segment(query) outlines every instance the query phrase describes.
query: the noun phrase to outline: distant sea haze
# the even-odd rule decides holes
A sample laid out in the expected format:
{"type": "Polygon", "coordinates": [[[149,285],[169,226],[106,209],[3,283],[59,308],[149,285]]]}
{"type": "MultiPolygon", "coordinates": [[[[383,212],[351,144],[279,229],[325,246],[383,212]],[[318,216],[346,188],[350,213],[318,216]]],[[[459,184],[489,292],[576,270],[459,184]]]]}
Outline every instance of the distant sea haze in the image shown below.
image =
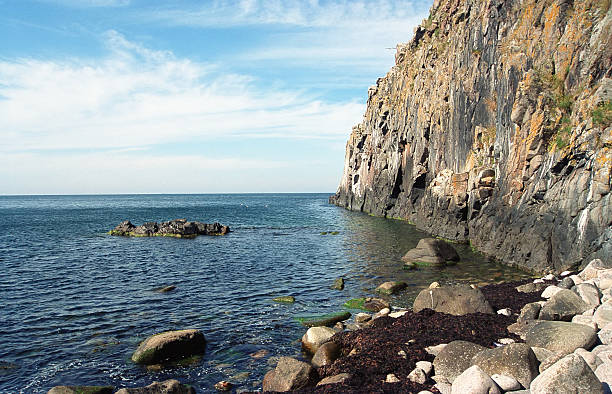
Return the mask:
{"type": "Polygon", "coordinates": [[[455,267],[421,268],[417,271],[402,271],[401,256],[425,235],[406,222],[373,217],[328,205],[328,194],[219,194],[213,195],[7,196],[0,197],[0,251],[0,290],[2,298],[0,337],[0,392],[45,392],[55,385],[112,385],[118,388],[142,386],[172,377],[194,386],[198,392],[209,392],[219,380],[231,380],[244,389],[256,389],[268,368],[269,356],[301,356],[299,344],[294,343],[306,330],[295,320],[295,316],[342,311],[346,300],[373,294],[373,289],[386,280],[402,280],[410,283],[407,290],[389,299],[393,305],[408,306],[418,291],[433,281],[490,280],[497,271],[507,279],[524,277],[523,273],[491,263],[464,246],[457,247],[463,260],[455,267]],[[184,328],[200,328],[209,342],[203,360],[189,367],[151,372],[128,361],[139,342],[153,333],[184,328]],[[194,239],[113,237],[106,233],[126,218],[136,224],[178,218],[229,225],[233,232],[224,236],[200,236],[194,239]],[[285,295],[295,296],[295,304],[274,304],[272,298],[285,295]],[[337,277],[346,278],[344,291],[329,289],[337,277]],[[155,289],[172,284],[176,290],[162,294],[155,289]],[[263,350],[264,358],[250,356],[263,350]]]}

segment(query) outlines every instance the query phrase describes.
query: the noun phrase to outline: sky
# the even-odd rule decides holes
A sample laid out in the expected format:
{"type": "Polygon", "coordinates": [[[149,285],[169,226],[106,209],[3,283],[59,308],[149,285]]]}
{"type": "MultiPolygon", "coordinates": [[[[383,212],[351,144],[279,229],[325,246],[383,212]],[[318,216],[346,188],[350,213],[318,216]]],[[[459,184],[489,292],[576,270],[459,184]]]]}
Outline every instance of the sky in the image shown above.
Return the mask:
{"type": "Polygon", "coordinates": [[[414,28],[426,17],[432,1],[378,0],[345,1],[230,0],[0,0],[0,194],[218,193],[269,192],[335,192],[342,175],[345,145],[352,127],[362,121],[369,87],[394,64],[395,45],[411,40],[414,28]]]}

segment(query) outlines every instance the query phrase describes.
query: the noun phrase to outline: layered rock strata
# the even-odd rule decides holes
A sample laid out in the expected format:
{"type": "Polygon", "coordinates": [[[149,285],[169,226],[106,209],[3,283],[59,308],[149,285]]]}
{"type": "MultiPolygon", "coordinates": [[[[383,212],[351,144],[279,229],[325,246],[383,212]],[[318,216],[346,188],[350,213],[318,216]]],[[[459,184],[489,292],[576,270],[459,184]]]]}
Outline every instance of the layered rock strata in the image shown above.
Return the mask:
{"type": "Polygon", "coordinates": [[[471,242],[476,248],[503,262],[536,271],[560,271],[597,258],[612,259],[612,216],[610,199],[612,151],[612,10],[608,2],[596,0],[435,0],[429,17],[415,31],[412,41],[397,46],[395,66],[368,91],[367,109],[362,122],[354,127],[347,143],[344,172],[337,192],[329,201],[340,206],[381,216],[405,219],[415,223],[419,228],[446,238],[471,242]]]}

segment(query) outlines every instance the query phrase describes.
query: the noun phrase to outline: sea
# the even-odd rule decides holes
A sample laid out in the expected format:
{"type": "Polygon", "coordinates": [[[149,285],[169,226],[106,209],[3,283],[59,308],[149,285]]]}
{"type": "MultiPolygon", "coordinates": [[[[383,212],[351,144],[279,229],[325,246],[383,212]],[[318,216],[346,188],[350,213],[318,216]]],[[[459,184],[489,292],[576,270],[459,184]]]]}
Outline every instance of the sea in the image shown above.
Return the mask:
{"type": "Polygon", "coordinates": [[[454,245],[462,259],[456,266],[443,267],[421,267],[412,271],[404,270],[401,256],[428,235],[405,221],[374,217],[328,204],[329,194],[167,194],[155,195],[0,196],[0,393],[45,393],[55,385],[110,385],[118,388],[137,387],[172,378],[193,386],[199,392],[215,392],[213,385],[222,380],[231,381],[237,391],[259,390],[263,376],[282,355],[305,359],[299,340],[306,330],[295,317],[345,311],[344,303],[353,298],[376,296],[375,287],[388,280],[407,281],[408,288],[395,296],[385,297],[395,307],[409,307],[417,293],[432,282],[448,283],[463,282],[480,284],[527,278],[530,274],[492,262],[466,245],[454,245]],[[161,369],[148,369],[129,361],[140,341],[155,333],[186,328],[200,328],[207,340],[206,354],[190,365],[161,369]],[[178,218],[229,225],[233,232],[224,236],[200,236],[194,239],[116,237],[107,233],[124,219],[137,225],[149,221],[165,221],[178,218]],[[296,297],[293,304],[274,303],[272,299],[286,294],[296,297]],[[330,289],[336,278],[345,278],[345,290],[330,289]],[[160,294],[158,288],[174,285],[176,290],[160,294]]]}

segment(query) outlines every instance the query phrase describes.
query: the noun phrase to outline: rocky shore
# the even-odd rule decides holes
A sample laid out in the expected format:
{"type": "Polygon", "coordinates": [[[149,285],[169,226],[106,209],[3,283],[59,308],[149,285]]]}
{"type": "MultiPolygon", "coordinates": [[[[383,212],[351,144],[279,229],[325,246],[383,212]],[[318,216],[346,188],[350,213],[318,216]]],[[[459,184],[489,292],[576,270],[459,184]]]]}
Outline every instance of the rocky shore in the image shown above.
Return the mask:
{"type": "Polygon", "coordinates": [[[290,391],[304,393],[410,392],[415,393],[567,393],[582,392],[597,393],[610,392],[612,377],[612,263],[595,259],[580,273],[564,272],[558,277],[551,275],[537,280],[488,285],[481,288],[473,286],[440,286],[436,283],[420,293],[412,310],[381,310],[373,315],[358,313],[353,324],[337,324],[334,328],[314,327],[309,329],[302,339],[303,348],[313,356],[309,363],[286,357],[280,359],[276,367],[263,380],[263,391],[290,391]],[[420,308],[418,299],[423,295],[428,296],[430,308],[420,308]],[[482,307],[490,311],[479,312],[482,307]]]}
{"type": "Polygon", "coordinates": [[[155,222],[147,222],[141,225],[135,227],[128,219],[122,222],[109,232],[109,235],[135,237],[153,237],[158,236],[165,237],[188,238],[194,238],[199,235],[224,235],[230,232],[230,228],[217,222],[210,224],[194,221],[188,221],[185,219],[176,219],[174,220],[159,223],[155,222]]]}

